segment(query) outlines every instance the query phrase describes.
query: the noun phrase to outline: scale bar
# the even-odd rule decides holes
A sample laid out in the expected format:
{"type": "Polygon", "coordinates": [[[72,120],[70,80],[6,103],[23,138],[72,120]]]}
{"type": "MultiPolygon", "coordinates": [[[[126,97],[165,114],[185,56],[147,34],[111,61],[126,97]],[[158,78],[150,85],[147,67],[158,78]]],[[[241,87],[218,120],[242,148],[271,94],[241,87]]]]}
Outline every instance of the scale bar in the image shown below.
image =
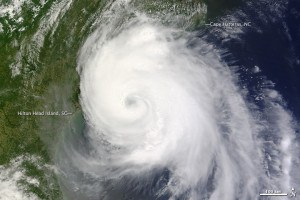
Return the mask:
{"type": "Polygon", "coordinates": [[[286,193],[279,193],[277,194],[278,193],[271,194],[273,193],[267,194],[269,193],[263,193],[259,195],[262,196],[288,196],[288,194],[286,193]]]}

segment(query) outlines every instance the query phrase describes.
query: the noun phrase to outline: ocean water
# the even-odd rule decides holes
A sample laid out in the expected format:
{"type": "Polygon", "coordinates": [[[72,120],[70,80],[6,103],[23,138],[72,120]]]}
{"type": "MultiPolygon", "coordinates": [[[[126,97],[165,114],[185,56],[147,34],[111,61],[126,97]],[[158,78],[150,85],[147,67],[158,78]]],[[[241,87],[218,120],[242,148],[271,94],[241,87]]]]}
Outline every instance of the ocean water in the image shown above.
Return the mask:
{"type": "Polygon", "coordinates": [[[61,179],[66,197],[74,199],[206,199],[269,199],[259,195],[267,190],[288,193],[299,185],[299,159],[297,111],[299,94],[298,79],[299,70],[298,43],[294,43],[291,35],[295,35],[290,26],[294,27],[289,20],[295,20],[290,7],[293,2],[280,2],[272,1],[246,2],[217,18],[208,18],[205,25],[193,31],[185,31],[190,28],[180,21],[186,18],[170,18],[156,13],[147,15],[139,11],[128,2],[116,1],[105,10],[97,28],[88,38],[80,50],[77,70],[80,76],[80,100],[86,125],[81,137],[62,143],[58,164],[65,175],[61,179]],[[230,27],[225,25],[211,26],[209,20],[214,23],[233,22],[241,24],[251,22],[250,26],[237,25],[230,27]]]}
{"type": "Polygon", "coordinates": [[[296,0],[222,1],[147,1],[135,0],[95,1],[88,4],[84,1],[13,1],[15,4],[4,3],[0,12],[0,37],[5,45],[4,61],[6,67],[3,72],[9,71],[9,79],[3,79],[3,90],[0,96],[7,102],[14,101],[12,111],[69,111],[70,116],[12,117],[15,122],[14,129],[7,129],[21,134],[14,135],[16,143],[26,147],[9,151],[11,156],[10,164],[0,166],[0,184],[4,189],[0,190],[0,200],[18,199],[127,200],[234,200],[274,199],[278,198],[259,194],[286,194],[279,199],[292,199],[292,189],[300,191],[300,148],[299,144],[300,92],[300,2],[296,0]],[[29,142],[22,139],[22,135],[30,132],[29,142]],[[15,88],[6,87],[6,83],[16,83],[15,88]],[[10,91],[14,91],[11,96],[7,95],[10,91]]]}

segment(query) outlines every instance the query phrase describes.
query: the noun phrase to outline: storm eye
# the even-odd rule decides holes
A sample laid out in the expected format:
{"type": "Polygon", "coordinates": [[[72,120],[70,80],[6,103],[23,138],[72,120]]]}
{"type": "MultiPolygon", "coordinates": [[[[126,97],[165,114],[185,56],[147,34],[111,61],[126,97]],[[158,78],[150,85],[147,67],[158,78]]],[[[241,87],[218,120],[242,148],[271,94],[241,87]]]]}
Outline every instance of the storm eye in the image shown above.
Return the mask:
{"type": "Polygon", "coordinates": [[[136,99],[133,97],[129,98],[126,98],[124,103],[126,107],[136,107],[138,104],[137,99],[136,99]]]}

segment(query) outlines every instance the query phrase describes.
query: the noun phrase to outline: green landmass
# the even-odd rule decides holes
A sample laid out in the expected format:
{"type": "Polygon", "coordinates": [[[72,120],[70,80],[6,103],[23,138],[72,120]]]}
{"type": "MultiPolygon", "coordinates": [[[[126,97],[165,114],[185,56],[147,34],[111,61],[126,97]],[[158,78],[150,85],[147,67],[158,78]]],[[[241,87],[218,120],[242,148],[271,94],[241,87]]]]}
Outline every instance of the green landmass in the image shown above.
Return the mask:
{"type": "MultiPolygon", "coordinates": [[[[30,57],[30,49],[26,52],[22,54],[20,61],[21,66],[21,74],[13,77],[12,71],[9,66],[15,62],[16,55],[25,48],[30,45],[30,40],[38,30],[41,21],[43,17],[49,10],[52,4],[58,1],[50,0],[43,7],[35,18],[29,5],[23,5],[21,14],[23,21],[15,30],[11,31],[10,26],[16,26],[15,22],[7,16],[1,17],[0,21],[3,25],[3,32],[0,32],[0,135],[0,165],[8,165],[11,160],[19,156],[29,154],[41,158],[38,165],[52,165],[51,155],[55,150],[55,141],[63,128],[71,116],[22,116],[18,115],[18,111],[65,110],[75,113],[80,108],[78,103],[79,87],[79,79],[76,69],[76,61],[78,50],[90,30],[82,27],[89,27],[88,21],[91,14],[96,12],[102,6],[101,1],[92,1],[88,4],[84,1],[75,0],[66,14],[62,16],[54,33],[48,32],[39,53],[38,57],[34,58],[30,57]],[[22,28],[26,28],[23,32],[18,31],[22,28]]],[[[53,172],[47,168],[38,168],[36,163],[26,160],[22,164],[27,176],[35,178],[40,181],[39,187],[28,183],[24,180],[21,180],[26,187],[28,192],[32,192],[42,199],[63,199],[55,176],[53,172]]],[[[37,3],[40,1],[32,1],[32,3],[37,3]]]]}

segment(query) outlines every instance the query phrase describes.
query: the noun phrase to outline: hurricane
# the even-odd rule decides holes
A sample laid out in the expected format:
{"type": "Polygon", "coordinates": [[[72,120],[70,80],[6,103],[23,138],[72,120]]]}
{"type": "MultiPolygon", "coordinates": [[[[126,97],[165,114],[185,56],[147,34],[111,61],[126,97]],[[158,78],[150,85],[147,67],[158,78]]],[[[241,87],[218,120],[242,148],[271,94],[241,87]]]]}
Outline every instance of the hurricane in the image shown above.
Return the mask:
{"type": "Polygon", "coordinates": [[[299,162],[297,156],[298,150],[295,138],[296,123],[292,115],[285,106],[281,95],[270,87],[262,88],[264,96],[264,110],[247,98],[248,89],[239,85],[240,75],[222,59],[228,52],[213,45],[193,31],[183,28],[170,17],[163,20],[157,16],[144,13],[131,1],[115,1],[107,3],[93,29],[79,51],[77,62],[77,71],[80,77],[80,102],[83,113],[78,113],[66,129],[55,158],[60,176],[60,182],[67,199],[103,199],[108,200],[143,199],[197,200],[201,199],[218,200],[242,200],[259,199],[259,193],[269,188],[276,188],[287,192],[292,187],[299,187],[297,167],[299,162]]]}

